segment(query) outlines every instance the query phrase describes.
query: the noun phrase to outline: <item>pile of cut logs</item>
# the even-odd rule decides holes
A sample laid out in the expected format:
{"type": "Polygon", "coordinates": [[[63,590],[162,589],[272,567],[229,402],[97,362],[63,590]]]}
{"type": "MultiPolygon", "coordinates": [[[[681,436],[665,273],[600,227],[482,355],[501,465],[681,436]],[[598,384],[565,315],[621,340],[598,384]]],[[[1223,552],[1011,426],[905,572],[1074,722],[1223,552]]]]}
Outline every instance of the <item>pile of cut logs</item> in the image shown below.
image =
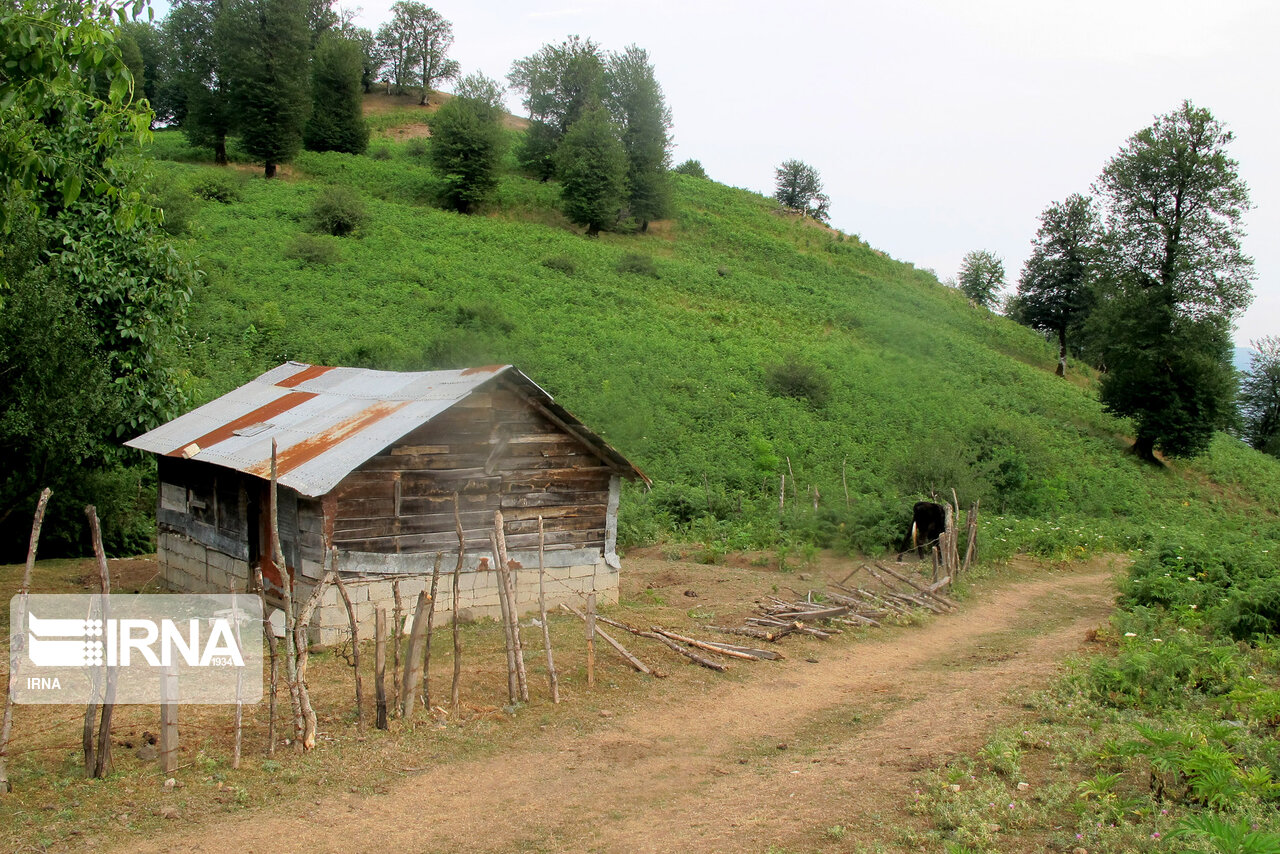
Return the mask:
{"type": "Polygon", "coordinates": [[[774,642],[790,634],[802,634],[825,639],[842,632],[835,624],[863,627],[879,627],[883,618],[906,614],[913,609],[921,608],[937,614],[955,610],[956,604],[938,591],[950,584],[949,576],[928,585],[881,564],[863,564],[824,593],[809,592],[805,599],[790,602],[770,595],[756,602],[760,615],[746,618],[744,626],[705,626],[710,630],[774,642]],[[851,583],[859,572],[866,572],[884,588],[874,592],[851,583]],[[815,623],[823,623],[820,629],[815,623]]]}

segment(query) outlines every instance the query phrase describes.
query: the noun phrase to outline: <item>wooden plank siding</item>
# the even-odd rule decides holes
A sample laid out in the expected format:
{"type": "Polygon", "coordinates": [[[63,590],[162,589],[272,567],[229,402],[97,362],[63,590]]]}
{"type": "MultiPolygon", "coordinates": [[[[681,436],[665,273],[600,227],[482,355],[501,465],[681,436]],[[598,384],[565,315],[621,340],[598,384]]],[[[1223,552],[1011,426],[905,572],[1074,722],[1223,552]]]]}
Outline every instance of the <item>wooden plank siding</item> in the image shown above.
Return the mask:
{"type": "Polygon", "coordinates": [[[458,493],[467,550],[487,553],[494,511],[503,510],[508,549],[515,550],[537,549],[537,515],[543,515],[547,549],[604,549],[609,485],[612,470],[587,445],[555,424],[517,394],[501,387],[473,394],[368,461],[345,478],[332,493],[334,544],[342,551],[397,554],[456,549],[452,494],[458,493]]]}

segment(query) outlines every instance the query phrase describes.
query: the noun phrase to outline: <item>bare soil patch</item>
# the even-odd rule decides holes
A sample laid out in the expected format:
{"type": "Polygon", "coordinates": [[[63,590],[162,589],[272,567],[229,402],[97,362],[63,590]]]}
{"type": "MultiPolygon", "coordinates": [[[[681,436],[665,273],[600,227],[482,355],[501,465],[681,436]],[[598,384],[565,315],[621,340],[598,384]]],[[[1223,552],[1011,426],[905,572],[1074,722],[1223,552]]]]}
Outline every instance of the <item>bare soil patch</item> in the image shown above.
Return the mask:
{"type": "MultiPolygon", "coordinates": [[[[856,844],[881,843],[889,850],[907,850],[900,831],[916,821],[905,812],[914,775],[978,748],[992,731],[1024,714],[1017,697],[1050,683],[1062,658],[1081,649],[1112,608],[1114,561],[1101,560],[1064,567],[1011,568],[998,583],[982,584],[957,615],[824,643],[805,639],[781,646],[788,660],[740,667],[723,677],[670,663],[651,649],[637,650],[673,670],[672,678],[653,682],[621,670],[606,670],[594,692],[569,677],[561,708],[537,699],[510,723],[496,705],[476,712],[465,726],[497,748],[396,762],[375,786],[345,786],[341,765],[325,760],[325,788],[311,800],[291,800],[233,814],[192,815],[128,840],[121,850],[424,851],[762,852],[766,850],[852,851],[856,844]],[[850,829],[841,840],[823,833],[836,824],[850,829]]],[[[632,557],[628,562],[622,612],[627,620],[696,624],[713,610],[727,617],[773,586],[805,586],[799,575],[632,557]]],[[[348,742],[343,748],[352,781],[362,778],[361,764],[377,757],[348,742]]],[[[581,664],[566,642],[563,659],[570,674],[581,664]]],[[[853,567],[834,560],[814,573],[853,567]]]]}

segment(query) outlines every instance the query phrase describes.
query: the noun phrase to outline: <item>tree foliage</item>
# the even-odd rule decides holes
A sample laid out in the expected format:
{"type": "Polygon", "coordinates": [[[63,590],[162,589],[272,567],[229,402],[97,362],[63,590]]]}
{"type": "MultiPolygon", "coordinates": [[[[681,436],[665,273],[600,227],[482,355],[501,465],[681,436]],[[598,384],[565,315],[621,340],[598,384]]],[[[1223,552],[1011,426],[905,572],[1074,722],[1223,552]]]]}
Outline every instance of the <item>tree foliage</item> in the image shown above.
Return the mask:
{"type": "Polygon", "coordinates": [[[607,111],[602,106],[588,107],[569,129],[556,152],[557,175],[562,185],[562,202],[565,215],[574,223],[587,226],[589,237],[616,223],[626,192],[627,156],[607,111]]]}
{"type": "Polygon", "coordinates": [[[512,88],[524,95],[522,102],[528,111],[532,123],[517,153],[521,168],[545,181],[556,173],[556,150],[568,129],[588,106],[605,103],[608,99],[604,75],[604,57],[597,43],[574,35],[559,44],[547,44],[534,54],[514,62],[507,76],[512,88]]]}
{"type": "Polygon", "coordinates": [[[222,71],[228,76],[231,101],[235,111],[237,131],[245,150],[264,165],[264,176],[273,178],[278,164],[290,161],[301,147],[303,128],[310,112],[309,69],[311,38],[307,0],[225,0],[227,7],[216,23],[216,38],[223,47],[222,71]]]}
{"type": "Polygon", "coordinates": [[[479,74],[468,76],[459,82],[455,96],[440,107],[430,121],[432,137],[429,155],[432,165],[442,178],[441,196],[446,205],[462,213],[469,213],[488,196],[497,185],[499,164],[505,141],[500,122],[501,87],[494,81],[479,74]]]}
{"type": "MultiPolygon", "coordinates": [[[[141,144],[149,138],[150,115],[133,96],[133,80],[111,27],[96,5],[62,2],[6,8],[0,15],[0,45],[6,54],[0,88],[0,165],[6,178],[2,193],[3,235],[0,269],[0,452],[6,463],[0,479],[0,543],[22,542],[15,530],[29,523],[15,515],[46,485],[66,499],[95,499],[95,486],[121,473],[127,456],[117,441],[174,416],[183,399],[173,365],[195,273],[165,241],[162,213],[145,201],[137,165],[141,144]]],[[[65,507],[53,516],[54,541],[72,539],[58,520],[74,520],[65,507]]],[[[101,494],[110,531],[124,506],[101,494]]],[[[132,495],[135,503],[140,491],[134,471],[132,495]]]]}
{"type": "Polygon", "coordinates": [[[1249,370],[1244,373],[1239,395],[1239,402],[1245,437],[1254,448],[1280,458],[1280,336],[1266,336],[1250,343],[1254,350],[1249,370]]]}
{"type": "Polygon", "coordinates": [[[958,275],[958,287],[971,300],[978,305],[988,308],[996,306],[999,293],[1005,284],[1005,274],[1003,262],[995,253],[987,250],[973,250],[964,255],[958,275]]]}
{"type": "Polygon", "coordinates": [[[1068,337],[1080,329],[1093,303],[1100,225],[1093,199],[1074,193],[1064,201],[1051,204],[1041,215],[1041,225],[1033,242],[1033,249],[1020,276],[1016,298],[1012,301],[1010,314],[1018,321],[1057,338],[1060,350],[1057,375],[1065,376],[1068,348],[1068,337]]]}
{"type": "Polygon", "coordinates": [[[420,87],[420,105],[427,104],[429,94],[437,82],[456,78],[461,70],[459,64],[447,56],[454,39],[452,24],[433,8],[417,0],[398,0],[391,6],[392,20],[379,29],[378,40],[389,62],[394,83],[401,89],[416,84],[420,87]]]}
{"type": "Polygon", "coordinates": [[[703,179],[707,179],[709,177],[702,163],[696,159],[688,159],[675,167],[673,171],[677,173],[703,179]]]}
{"type": "Polygon", "coordinates": [[[227,8],[227,0],[176,0],[162,25],[164,60],[161,66],[170,114],[192,145],[213,148],[217,164],[227,164],[226,140],[233,130],[233,108],[228,84],[230,72],[226,65],[225,45],[219,39],[227,30],[217,25],[227,8]]]}
{"type": "Polygon", "coordinates": [[[337,151],[361,155],[368,147],[369,129],[362,112],[361,83],[363,64],[363,51],[359,42],[331,33],[321,38],[312,61],[312,110],[302,135],[306,149],[316,151],[337,151]]]}
{"type": "Polygon", "coordinates": [[[1187,102],[1133,136],[1105,168],[1096,186],[1106,204],[1107,305],[1101,314],[1102,358],[1107,368],[1099,394],[1108,411],[1133,418],[1136,435],[1135,453],[1150,460],[1156,447],[1173,456],[1192,456],[1206,449],[1215,429],[1226,426],[1232,414],[1233,379],[1228,342],[1229,324],[1251,301],[1252,262],[1241,250],[1242,218],[1249,205],[1247,189],[1226,149],[1233,135],[1207,111],[1187,102]]]}
{"type": "Polygon", "coordinates": [[[640,222],[640,231],[646,231],[649,221],[669,217],[672,204],[672,189],[669,175],[670,163],[672,117],[646,51],[632,44],[621,53],[611,53],[608,59],[605,76],[613,119],[622,130],[621,138],[628,157],[627,184],[627,203],[631,216],[640,222]]]}
{"type": "Polygon", "coordinates": [[[817,170],[802,161],[792,159],[783,162],[775,171],[775,191],[774,198],[785,207],[806,212],[810,205],[823,189],[821,180],[817,170]]]}

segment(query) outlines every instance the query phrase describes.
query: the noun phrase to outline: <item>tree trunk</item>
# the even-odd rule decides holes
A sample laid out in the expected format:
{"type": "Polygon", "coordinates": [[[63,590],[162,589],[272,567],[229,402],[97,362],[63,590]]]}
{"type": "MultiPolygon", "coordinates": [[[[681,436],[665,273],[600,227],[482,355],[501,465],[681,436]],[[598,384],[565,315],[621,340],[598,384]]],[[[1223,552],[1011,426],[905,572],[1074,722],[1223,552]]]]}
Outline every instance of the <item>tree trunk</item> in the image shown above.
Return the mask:
{"type": "Polygon", "coordinates": [[[598,237],[600,230],[599,225],[595,223],[591,223],[588,225],[587,236],[590,237],[598,237]]]}
{"type": "Polygon", "coordinates": [[[649,225],[649,220],[645,219],[641,222],[639,231],[642,233],[647,233],[649,225]]]}
{"type": "Polygon", "coordinates": [[[226,140],[225,136],[220,136],[216,139],[214,148],[215,154],[215,164],[222,166],[228,165],[228,161],[226,144],[226,140]]]}
{"type": "Polygon", "coordinates": [[[278,165],[273,162],[266,162],[264,168],[264,178],[270,179],[275,177],[278,165]]]}
{"type": "Polygon", "coordinates": [[[1155,457],[1154,452],[1155,436],[1140,434],[1136,438],[1133,448],[1133,453],[1141,460],[1155,464],[1159,464],[1159,460],[1155,457]]]}
{"type": "Polygon", "coordinates": [[[1060,377],[1065,377],[1067,358],[1066,329],[1060,329],[1059,334],[1060,352],[1056,375],[1060,377]]]}

